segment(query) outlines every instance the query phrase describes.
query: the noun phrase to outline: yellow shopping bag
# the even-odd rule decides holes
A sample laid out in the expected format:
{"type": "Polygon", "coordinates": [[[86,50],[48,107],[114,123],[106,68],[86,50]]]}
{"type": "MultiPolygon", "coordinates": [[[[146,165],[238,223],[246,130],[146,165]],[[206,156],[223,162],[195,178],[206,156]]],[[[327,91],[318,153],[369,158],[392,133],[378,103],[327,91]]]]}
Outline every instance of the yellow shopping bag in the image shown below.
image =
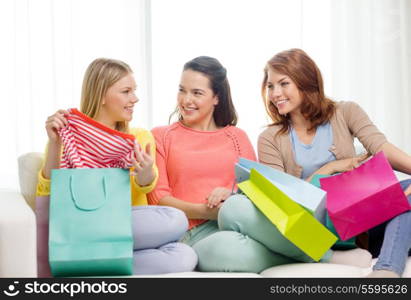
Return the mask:
{"type": "Polygon", "coordinates": [[[333,234],[306,210],[290,198],[274,184],[254,169],[251,169],[249,180],[244,181],[238,184],[238,186],[256,206],[277,228],[286,238],[314,260],[318,261],[333,244],[337,241],[337,237],[333,234]]]}

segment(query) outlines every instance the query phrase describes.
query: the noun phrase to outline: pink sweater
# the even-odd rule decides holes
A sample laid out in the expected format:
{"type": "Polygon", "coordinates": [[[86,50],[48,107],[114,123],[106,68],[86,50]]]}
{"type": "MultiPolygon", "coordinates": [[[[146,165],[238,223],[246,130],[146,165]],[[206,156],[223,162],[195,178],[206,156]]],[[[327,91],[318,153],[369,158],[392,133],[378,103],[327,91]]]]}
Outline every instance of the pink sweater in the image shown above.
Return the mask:
{"type": "MultiPolygon", "coordinates": [[[[154,128],[152,132],[155,138],[157,150],[156,161],[159,172],[159,179],[156,187],[148,196],[148,204],[158,204],[160,199],[166,196],[172,196],[181,200],[194,203],[207,203],[206,198],[215,187],[224,187],[231,190],[235,182],[234,165],[240,157],[256,160],[255,152],[245,132],[237,127],[230,126],[214,131],[198,131],[186,127],[178,121],[172,125],[154,128]]],[[[190,229],[206,221],[206,220],[192,219],[188,221],[190,229]]]]}

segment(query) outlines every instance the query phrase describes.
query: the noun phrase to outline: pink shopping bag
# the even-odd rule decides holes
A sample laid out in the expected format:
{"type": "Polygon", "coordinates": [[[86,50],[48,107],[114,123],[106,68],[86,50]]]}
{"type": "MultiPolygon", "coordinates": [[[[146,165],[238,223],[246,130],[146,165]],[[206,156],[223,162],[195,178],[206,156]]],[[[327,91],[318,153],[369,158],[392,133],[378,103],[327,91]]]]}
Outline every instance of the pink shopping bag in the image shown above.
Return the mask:
{"type": "Polygon", "coordinates": [[[330,217],[341,239],[345,241],[382,223],[402,213],[411,209],[407,199],[388,161],[383,152],[379,152],[372,158],[353,170],[337,175],[320,179],[321,184],[321,188],[327,192],[327,199],[326,206],[330,217]]]}

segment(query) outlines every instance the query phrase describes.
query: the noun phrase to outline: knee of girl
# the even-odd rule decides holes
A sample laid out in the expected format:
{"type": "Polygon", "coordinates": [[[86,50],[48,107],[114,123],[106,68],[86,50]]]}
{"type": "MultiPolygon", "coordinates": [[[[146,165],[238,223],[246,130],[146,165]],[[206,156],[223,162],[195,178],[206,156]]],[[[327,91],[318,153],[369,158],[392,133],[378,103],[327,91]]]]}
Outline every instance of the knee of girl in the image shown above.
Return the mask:
{"type": "Polygon", "coordinates": [[[170,264],[167,266],[163,266],[166,268],[163,273],[182,272],[189,272],[194,270],[198,262],[198,257],[194,249],[187,245],[182,243],[171,243],[172,251],[170,259],[169,258],[170,264]]]}
{"type": "Polygon", "coordinates": [[[221,208],[218,215],[218,222],[220,230],[237,230],[239,225],[244,218],[245,215],[249,214],[253,207],[253,206],[249,199],[245,195],[237,194],[232,196],[231,196],[226,200],[224,204],[221,208]]]}
{"type": "Polygon", "coordinates": [[[221,265],[221,262],[227,262],[227,258],[232,254],[230,250],[227,254],[227,247],[225,247],[225,244],[222,240],[223,235],[214,234],[196,243],[193,247],[198,256],[198,270],[207,272],[218,271],[227,271],[223,265],[221,265]]]}
{"type": "Polygon", "coordinates": [[[220,231],[200,241],[193,246],[198,256],[198,270],[206,272],[246,272],[259,273],[264,269],[271,266],[271,258],[267,258],[270,254],[268,250],[263,246],[255,241],[237,232],[229,231],[220,231]]]}
{"type": "Polygon", "coordinates": [[[183,211],[179,209],[171,207],[166,207],[166,212],[169,219],[168,229],[181,237],[188,229],[188,221],[187,217],[183,211]]]}
{"type": "Polygon", "coordinates": [[[197,265],[198,261],[198,257],[196,253],[193,248],[187,245],[183,244],[182,243],[182,247],[184,247],[184,250],[182,250],[182,258],[180,262],[181,268],[181,270],[186,272],[193,271],[197,265]]]}

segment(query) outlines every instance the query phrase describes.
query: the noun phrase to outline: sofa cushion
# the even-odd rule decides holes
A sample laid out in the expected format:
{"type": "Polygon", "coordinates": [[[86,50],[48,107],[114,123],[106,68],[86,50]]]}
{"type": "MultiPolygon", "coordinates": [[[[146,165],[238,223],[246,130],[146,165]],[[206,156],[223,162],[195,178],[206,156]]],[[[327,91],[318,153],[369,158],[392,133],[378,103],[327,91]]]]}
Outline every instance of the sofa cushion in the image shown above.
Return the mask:
{"type": "MultiPolygon", "coordinates": [[[[349,277],[354,278],[365,277],[372,272],[372,266],[376,263],[377,259],[373,259],[371,266],[367,268],[363,268],[352,266],[335,264],[321,263],[297,263],[278,266],[267,269],[259,274],[263,277],[276,277],[309,278],[338,278],[349,277]]],[[[411,257],[409,257],[402,277],[411,278],[411,257]]]]}
{"type": "Polygon", "coordinates": [[[157,277],[166,278],[261,278],[260,274],[252,273],[230,272],[198,272],[194,271],[192,272],[170,273],[165,274],[151,275],[134,275],[131,277],[140,278],[159,278],[157,277]]]}
{"type": "MultiPolygon", "coordinates": [[[[205,277],[215,278],[224,277],[235,277],[242,278],[240,277],[256,278],[260,277],[275,278],[336,278],[360,278],[365,277],[372,271],[372,267],[366,268],[336,264],[318,263],[297,263],[295,264],[289,264],[273,267],[265,270],[259,274],[251,273],[234,273],[212,272],[194,272],[174,273],[155,275],[146,275],[132,276],[135,277],[190,277],[196,278],[205,277]]],[[[406,267],[402,277],[411,278],[411,257],[408,259],[406,267]]],[[[377,259],[373,259],[372,265],[376,264],[377,259]]]]}
{"type": "Polygon", "coordinates": [[[37,277],[36,252],[36,222],[34,213],[28,206],[24,198],[18,191],[9,189],[0,189],[0,278],[5,277],[37,277]]]}
{"type": "Polygon", "coordinates": [[[19,156],[18,161],[19,176],[20,190],[25,199],[31,208],[34,209],[35,204],[35,200],[37,180],[37,175],[40,169],[42,164],[43,154],[38,152],[30,152],[19,156]]]}
{"type": "Polygon", "coordinates": [[[351,266],[335,264],[323,263],[293,263],[295,264],[290,264],[278,266],[267,269],[260,273],[261,276],[266,277],[281,277],[304,278],[315,278],[352,277],[365,277],[370,271],[371,273],[371,268],[362,268],[351,266]]]}

